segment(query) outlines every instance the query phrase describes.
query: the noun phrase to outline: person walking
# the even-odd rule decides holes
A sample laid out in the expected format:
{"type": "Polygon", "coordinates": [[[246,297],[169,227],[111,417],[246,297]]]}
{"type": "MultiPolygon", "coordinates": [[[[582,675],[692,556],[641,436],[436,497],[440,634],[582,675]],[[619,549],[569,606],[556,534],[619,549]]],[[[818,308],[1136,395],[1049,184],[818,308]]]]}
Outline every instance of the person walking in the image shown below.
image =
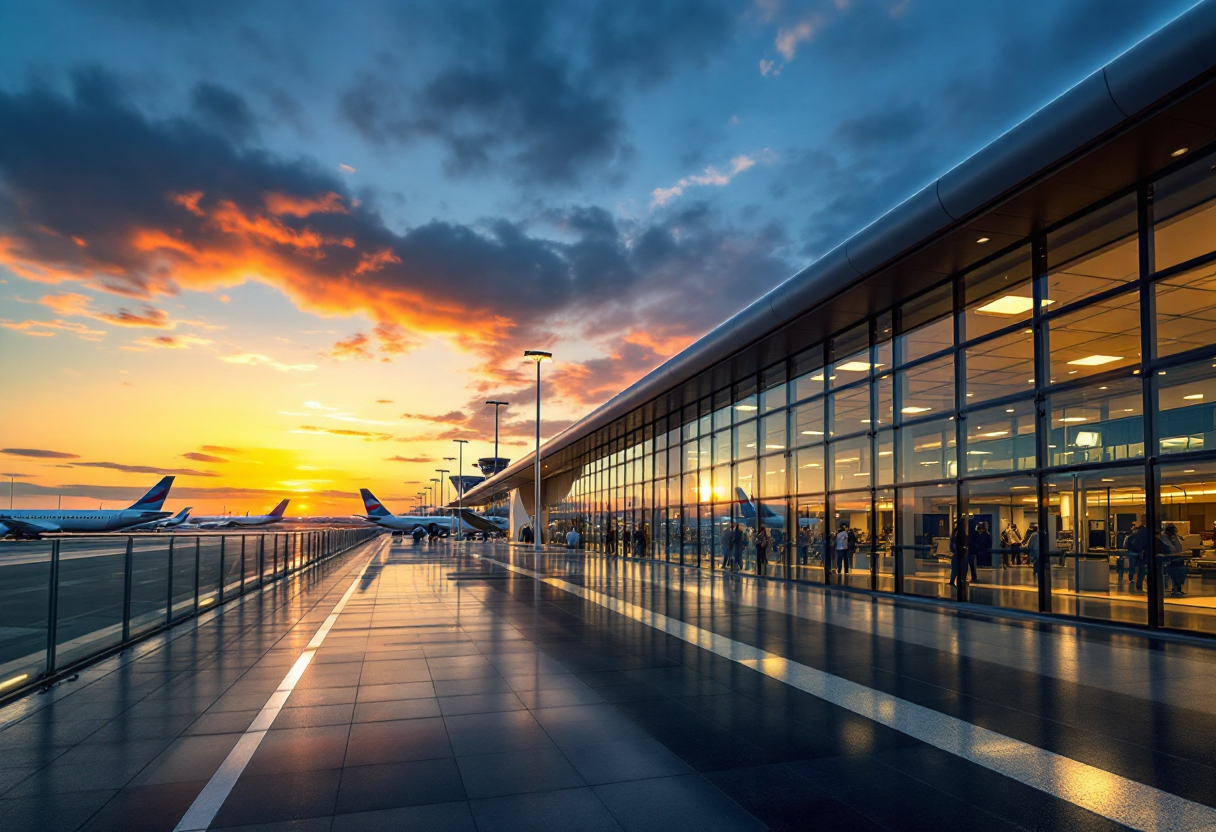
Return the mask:
{"type": "Polygon", "coordinates": [[[976,526],[969,538],[965,561],[968,565],[972,582],[978,582],[977,569],[977,562],[984,562],[986,566],[992,566],[991,556],[992,552],[992,538],[985,522],[980,521],[976,526]]]}
{"type": "Polygon", "coordinates": [[[1128,552],[1128,578],[1129,590],[1133,588],[1137,592],[1144,592],[1144,582],[1147,576],[1147,566],[1150,537],[1147,524],[1141,523],[1136,523],[1127,540],[1126,544],[1128,552]]]}
{"type": "Polygon", "coordinates": [[[729,569],[732,555],[732,531],[730,523],[724,523],[719,536],[719,549],[721,556],[721,568],[724,570],[729,569]]]}
{"type": "Polygon", "coordinates": [[[644,558],[646,554],[646,537],[641,523],[638,523],[635,527],[633,534],[633,556],[638,559],[644,558]]]}
{"type": "Polygon", "coordinates": [[[949,548],[951,559],[951,568],[949,582],[952,586],[958,586],[957,582],[964,567],[962,561],[965,545],[965,541],[962,530],[961,522],[956,522],[950,537],[949,548]]]}
{"type": "Polygon", "coordinates": [[[742,568],[743,560],[742,554],[744,538],[742,529],[737,522],[732,524],[731,547],[732,571],[738,572],[742,568]]]}
{"type": "Polygon", "coordinates": [[[768,560],[767,555],[768,549],[772,541],[768,528],[761,526],[758,532],[755,540],[756,556],[756,575],[762,575],[766,574],[768,560]]]}
{"type": "Polygon", "coordinates": [[[617,530],[615,524],[610,522],[605,535],[605,543],[606,553],[611,557],[616,557],[617,541],[617,530]]]}
{"type": "Polygon", "coordinates": [[[846,573],[851,571],[851,558],[849,555],[849,528],[847,523],[842,523],[835,539],[835,546],[836,570],[838,574],[846,573]]]}
{"type": "Polygon", "coordinates": [[[581,537],[576,528],[572,527],[566,535],[566,548],[570,550],[576,550],[579,548],[581,541],[581,537]]]}
{"type": "Polygon", "coordinates": [[[1026,551],[1028,560],[1036,576],[1039,574],[1041,541],[1037,523],[1031,522],[1028,527],[1027,533],[1023,541],[1023,547],[1026,551]]]}

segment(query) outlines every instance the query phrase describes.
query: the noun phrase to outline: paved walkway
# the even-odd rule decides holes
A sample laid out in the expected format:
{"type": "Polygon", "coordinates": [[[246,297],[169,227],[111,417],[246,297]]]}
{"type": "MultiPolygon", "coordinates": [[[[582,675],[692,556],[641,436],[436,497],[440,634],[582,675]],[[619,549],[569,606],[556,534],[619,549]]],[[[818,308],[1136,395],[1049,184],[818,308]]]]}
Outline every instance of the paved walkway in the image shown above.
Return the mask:
{"type": "Polygon", "coordinates": [[[662,829],[1215,829],[1216,650],[1070,626],[1004,622],[855,595],[649,563],[530,553],[487,544],[419,546],[383,539],[98,665],[78,679],[0,710],[0,829],[92,830],[662,829]]]}

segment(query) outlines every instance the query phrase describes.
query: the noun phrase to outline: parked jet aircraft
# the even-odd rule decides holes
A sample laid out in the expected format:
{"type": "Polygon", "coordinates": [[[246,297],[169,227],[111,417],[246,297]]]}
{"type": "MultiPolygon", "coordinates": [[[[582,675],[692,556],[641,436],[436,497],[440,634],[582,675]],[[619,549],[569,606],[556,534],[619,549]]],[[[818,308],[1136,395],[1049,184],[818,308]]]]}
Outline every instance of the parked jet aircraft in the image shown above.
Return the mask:
{"type": "Polygon", "coordinates": [[[174,480],[174,476],[166,476],[129,508],[120,510],[38,510],[0,510],[0,536],[12,535],[17,538],[25,537],[36,538],[45,533],[68,532],[89,532],[93,533],[119,530],[167,517],[171,513],[161,510],[174,480]]]}
{"type": "Polygon", "coordinates": [[[367,514],[359,516],[391,530],[409,533],[420,527],[429,531],[433,525],[440,534],[450,534],[455,525],[451,517],[420,515],[393,515],[367,488],[361,488],[360,492],[367,514]]]}
{"type": "Polygon", "coordinates": [[[135,526],[128,527],[128,531],[135,531],[158,530],[168,528],[172,528],[180,526],[187,521],[192,507],[185,507],[179,511],[176,515],[162,519],[140,524],[135,526]]]}
{"type": "Polygon", "coordinates": [[[290,500],[284,499],[266,515],[251,516],[227,515],[197,517],[192,520],[190,525],[203,529],[210,529],[263,526],[277,523],[282,521],[285,510],[290,500]]]}

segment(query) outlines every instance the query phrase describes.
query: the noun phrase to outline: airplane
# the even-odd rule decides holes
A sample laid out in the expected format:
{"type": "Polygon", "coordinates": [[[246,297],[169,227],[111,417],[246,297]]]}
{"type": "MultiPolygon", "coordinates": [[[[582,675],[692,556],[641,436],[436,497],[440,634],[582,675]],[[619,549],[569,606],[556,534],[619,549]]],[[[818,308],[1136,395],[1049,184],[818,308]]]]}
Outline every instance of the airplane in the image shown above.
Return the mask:
{"type": "Polygon", "coordinates": [[[281,522],[284,518],[284,512],[291,499],[284,499],[266,515],[251,516],[227,515],[196,517],[189,524],[200,529],[210,529],[263,526],[281,522]]]}
{"type": "MultiPolygon", "coordinates": [[[[736,491],[741,517],[748,520],[754,520],[758,513],[765,527],[771,529],[785,529],[785,519],[784,515],[774,511],[763,503],[748,497],[743,488],[737,486],[736,491]]],[[[809,528],[819,522],[817,518],[809,518],[799,517],[797,522],[798,528],[809,528]]]]}
{"type": "Polygon", "coordinates": [[[12,510],[0,510],[0,537],[10,535],[18,539],[23,538],[38,539],[42,534],[62,532],[91,533],[115,531],[166,518],[171,512],[161,511],[174,480],[174,476],[165,476],[142,497],[126,509],[118,510],[12,510]]]}
{"type": "Polygon", "coordinates": [[[501,526],[492,518],[482,516],[467,510],[451,510],[451,516],[411,515],[393,515],[367,488],[361,488],[360,492],[367,514],[353,516],[370,521],[396,532],[411,533],[420,528],[429,532],[433,526],[440,535],[452,535],[457,527],[456,517],[460,518],[462,528],[469,531],[480,531],[495,534],[505,530],[505,526],[501,526]]]}
{"type": "Polygon", "coordinates": [[[127,527],[129,531],[140,531],[149,530],[156,531],[167,528],[171,528],[180,526],[187,521],[192,507],[185,507],[179,511],[176,515],[162,519],[140,524],[135,526],[127,527]]]}

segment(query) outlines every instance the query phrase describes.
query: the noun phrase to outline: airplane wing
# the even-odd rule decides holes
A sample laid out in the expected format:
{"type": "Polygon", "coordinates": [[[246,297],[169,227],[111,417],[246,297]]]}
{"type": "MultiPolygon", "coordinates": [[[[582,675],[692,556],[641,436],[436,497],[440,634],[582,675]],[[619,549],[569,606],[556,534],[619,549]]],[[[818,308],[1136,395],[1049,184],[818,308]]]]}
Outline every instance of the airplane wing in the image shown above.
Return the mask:
{"type": "Polygon", "coordinates": [[[481,516],[467,510],[459,510],[452,513],[459,518],[465,525],[479,531],[494,533],[501,531],[500,527],[481,516]]]}
{"type": "Polygon", "coordinates": [[[0,514],[0,522],[11,532],[18,536],[38,536],[44,533],[50,533],[62,531],[58,525],[45,520],[23,519],[0,514]]]}

